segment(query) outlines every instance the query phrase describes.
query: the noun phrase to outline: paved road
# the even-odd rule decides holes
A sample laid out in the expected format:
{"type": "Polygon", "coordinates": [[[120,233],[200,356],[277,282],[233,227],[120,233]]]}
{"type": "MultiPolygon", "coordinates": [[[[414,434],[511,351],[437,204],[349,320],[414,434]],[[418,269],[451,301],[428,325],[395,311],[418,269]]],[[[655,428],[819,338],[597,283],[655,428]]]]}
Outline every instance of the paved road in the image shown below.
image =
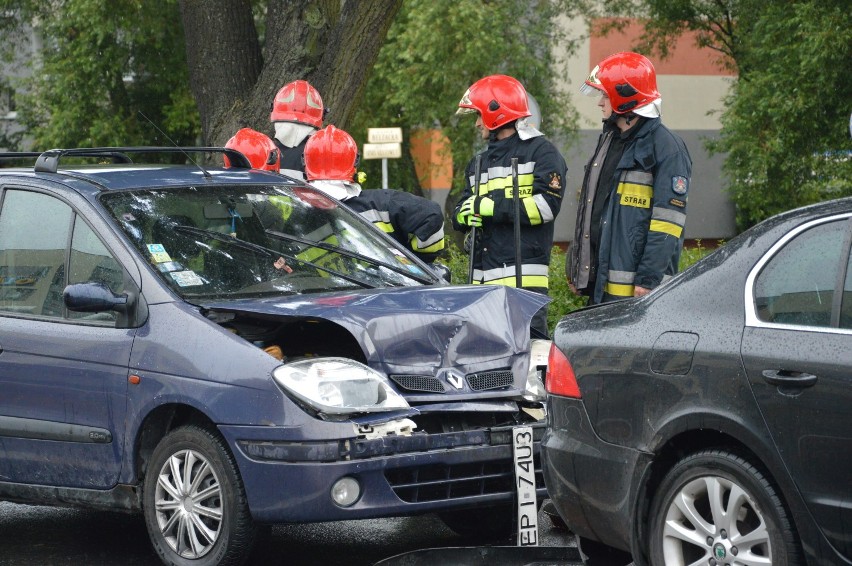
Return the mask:
{"type": "MultiPolygon", "coordinates": [[[[21,505],[0,501],[0,566],[157,566],[161,564],[150,548],[144,523],[140,516],[82,510],[21,505]]],[[[446,546],[460,547],[475,546],[483,542],[461,537],[452,532],[433,516],[353,521],[305,525],[280,525],[273,528],[271,537],[258,548],[250,565],[325,566],[367,566],[386,558],[414,550],[446,546]]],[[[542,546],[574,546],[573,537],[551,527],[549,518],[540,514],[540,537],[542,546]]]]}

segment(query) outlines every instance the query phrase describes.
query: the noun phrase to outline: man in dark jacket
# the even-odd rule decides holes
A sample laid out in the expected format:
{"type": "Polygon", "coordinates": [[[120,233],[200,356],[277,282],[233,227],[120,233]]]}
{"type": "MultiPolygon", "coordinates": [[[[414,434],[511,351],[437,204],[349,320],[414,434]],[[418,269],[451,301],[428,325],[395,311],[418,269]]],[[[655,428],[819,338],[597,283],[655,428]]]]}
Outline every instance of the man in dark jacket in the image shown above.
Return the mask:
{"type": "MultiPolygon", "coordinates": [[[[475,227],[473,270],[473,283],[516,286],[516,250],[514,234],[515,209],[518,204],[521,233],[520,237],[521,287],[547,295],[549,284],[548,272],[553,242],[554,221],[561,207],[567,171],[565,160],[556,147],[525,120],[531,115],[526,91],[519,81],[506,75],[492,75],[479,80],[470,87],[459,104],[459,113],[475,112],[478,116],[476,126],[488,143],[486,150],[475,157],[466,168],[464,191],[454,210],[453,221],[455,229],[466,232],[475,227]],[[511,163],[516,157],[520,202],[515,204],[511,163]],[[480,173],[476,180],[477,159],[480,173]]],[[[533,320],[532,327],[544,337],[548,335],[546,309],[542,309],[533,320]]]]}
{"type": "Polygon", "coordinates": [[[661,97],[657,89],[654,67],[648,59],[638,53],[622,52],[606,58],[594,69],[581,90],[584,94],[600,95],[598,106],[602,109],[604,126],[595,151],[586,167],[579,203],[575,233],[566,267],[566,274],[573,292],[589,297],[590,304],[647,294],[677,272],[682,246],[692,162],[683,140],[663,125],[660,118],[661,97]]]}
{"type": "Polygon", "coordinates": [[[440,204],[404,191],[388,189],[363,190],[355,180],[358,157],[357,146],[354,140],[348,133],[333,126],[327,126],[310,137],[305,148],[304,160],[307,181],[316,188],[341,201],[375,226],[406,247],[425,262],[432,263],[444,249],[444,219],[440,204]]]}

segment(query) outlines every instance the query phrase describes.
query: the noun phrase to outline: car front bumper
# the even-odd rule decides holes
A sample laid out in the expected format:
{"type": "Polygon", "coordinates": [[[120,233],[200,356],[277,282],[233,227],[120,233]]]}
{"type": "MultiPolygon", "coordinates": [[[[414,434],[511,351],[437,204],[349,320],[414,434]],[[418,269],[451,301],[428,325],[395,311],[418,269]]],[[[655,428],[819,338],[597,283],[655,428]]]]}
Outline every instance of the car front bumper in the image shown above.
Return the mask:
{"type": "Polygon", "coordinates": [[[608,443],[597,437],[581,400],[550,395],[547,402],[547,427],[541,445],[541,456],[544,479],[548,490],[548,495],[567,524],[576,534],[629,552],[636,497],[634,491],[651,460],[650,455],[636,450],[608,443]]]}
{"type": "MultiPolygon", "coordinates": [[[[315,522],[411,515],[436,511],[505,504],[511,505],[516,487],[512,449],[512,427],[500,427],[436,434],[417,434],[410,436],[389,436],[371,439],[300,442],[273,440],[268,427],[220,427],[236,457],[253,517],[259,522],[315,522]],[[335,481],[345,477],[354,478],[361,486],[361,496],[349,507],[340,507],[332,500],[331,489],[335,481]]],[[[532,424],[535,439],[534,454],[538,498],[545,497],[539,446],[544,430],[544,422],[532,424]]]]}

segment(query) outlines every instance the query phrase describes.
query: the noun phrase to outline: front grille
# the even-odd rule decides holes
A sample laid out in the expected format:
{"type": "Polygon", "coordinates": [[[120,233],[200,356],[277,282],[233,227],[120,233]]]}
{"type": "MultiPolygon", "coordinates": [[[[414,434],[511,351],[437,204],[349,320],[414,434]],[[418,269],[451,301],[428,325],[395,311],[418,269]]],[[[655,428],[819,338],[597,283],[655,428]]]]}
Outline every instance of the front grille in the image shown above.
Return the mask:
{"type": "Polygon", "coordinates": [[[481,391],[496,389],[511,386],[514,382],[514,374],[509,370],[499,370],[495,371],[489,371],[470,374],[466,376],[469,385],[472,390],[481,391]]]}
{"type": "Polygon", "coordinates": [[[445,390],[443,383],[437,378],[433,376],[423,375],[397,375],[389,375],[390,379],[396,383],[401,387],[409,391],[422,391],[436,393],[443,393],[445,390]]]}
{"type": "MultiPolygon", "coordinates": [[[[464,464],[448,465],[443,464],[387,470],[385,476],[397,496],[407,503],[418,503],[450,500],[481,495],[510,494],[515,491],[515,482],[512,458],[508,457],[502,460],[464,464]]],[[[541,467],[540,459],[536,450],[535,459],[536,488],[545,488],[541,467]]]]}

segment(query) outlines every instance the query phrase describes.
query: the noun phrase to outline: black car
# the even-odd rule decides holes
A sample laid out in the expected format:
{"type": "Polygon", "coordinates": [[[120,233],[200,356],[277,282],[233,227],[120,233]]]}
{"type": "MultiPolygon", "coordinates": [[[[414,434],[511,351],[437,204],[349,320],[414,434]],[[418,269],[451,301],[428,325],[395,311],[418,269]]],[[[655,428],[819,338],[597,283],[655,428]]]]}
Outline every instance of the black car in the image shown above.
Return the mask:
{"type": "Polygon", "coordinates": [[[852,554],[852,197],[798,209],[772,217],[728,242],[648,296],[591,307],[565,316],[556,327],[547,376],[547,425],[542,447],[545,482],[557,510],[591,556],[607,549],[626,551],[638,565],[850,564],[852,554]]]}

